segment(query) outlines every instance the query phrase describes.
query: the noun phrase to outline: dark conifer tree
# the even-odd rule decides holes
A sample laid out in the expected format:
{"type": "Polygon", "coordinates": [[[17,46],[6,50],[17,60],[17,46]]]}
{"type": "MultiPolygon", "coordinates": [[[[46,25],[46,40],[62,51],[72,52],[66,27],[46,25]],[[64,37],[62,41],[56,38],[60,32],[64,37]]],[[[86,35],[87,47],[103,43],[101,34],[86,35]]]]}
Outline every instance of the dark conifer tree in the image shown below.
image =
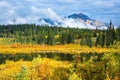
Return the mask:
{"type": "Polygon", "coordinates": [[[101,33],[99,33],[96,39],[96,45],[95,43],[96,46],[100,45],[100,36],[101,38],[100,34],[101,33]]]}
{"type": "Polygon", "coordinates": [[[54,45],[55,43],[54,34],[52,32],[48,32],[47,42],[45,42],[49,45],[54,45]]]}
{"type": "Polygon", "coordinates": [[[92,47],[92,40],[90,35],[89,34],[86,38],[87,44],[87,46],[92,47]]]}
{"type": "Polygon", "coordinates": [[[60,37],[60,44],[66,44],[67,40],[67,34],[66,33],[62,33],[60,37]]]}
{"type": "MultiPolygon", "coordinates": [[[[45,35],[44,31],[39,31],[38,34],[38,44],[44,44],[45,42],[45,35]]],[[[49,34],[49,36],[50,36],[50,35],[49,34]]]]}
{"type": "Polygon", "coordinates": [[[96,40],[96,46],[98,46],[98,45],[102,47],[106,46],[105,45],[105,34],[106,33],[103,32],[99,33],[99,34],[96,40]]]}
{"type": "Polygon", "coordinates": [[[67,44],[73,43],[75,39],[75,35],[71,32],[68,32],[67,37],[67,44]]]}
{"type": "Polygon", "coordinates": [[[104,47],[106,43],[106,36],[104,31],[102,34],[102,42],[101,46],[104,47]]]}
{"type": "Polygon", "coordinates": [[[120,41],[120,25],[116,30],[116,40],[119,41],[120,41]]]}
{"type": "Polygon", "coordinates": [[[87,45],[87,42],[85,37],[84,36],[83,34],[81,41],[80,42],[81,46],[83,46],[87,45]]]}
{"type": "Polygon", "coordinates": [[[111,44],[112,46],[115,39],[115,33],[114,26],[113,26],[111,21],[110,20],[110,24],[107,29],[106,34],[106,45],[108,48],[111,44]]]}

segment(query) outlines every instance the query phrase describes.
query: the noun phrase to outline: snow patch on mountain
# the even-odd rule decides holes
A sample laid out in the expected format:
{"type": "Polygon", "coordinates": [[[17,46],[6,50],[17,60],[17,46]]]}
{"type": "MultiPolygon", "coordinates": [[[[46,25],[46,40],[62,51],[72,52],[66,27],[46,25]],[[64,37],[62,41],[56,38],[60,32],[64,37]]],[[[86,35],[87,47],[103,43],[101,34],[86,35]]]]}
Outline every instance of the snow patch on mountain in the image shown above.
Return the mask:
{"type": "Polygon", "coordinates": [[[52,9],[48,8],[46,12],[45,11],[46,17],[47,18],[42,17],[44,18],[41,18],[38,20],[40,25],[43,25],[56,26],[68,27],[69,25],[69,27],[80,28],[85,28],[96,29],[97,28],[102,29],[106,29],[107,28],[107,24],[103,22],[89,18],[88,16],[82,13],[78,13],[72,14],[67,17],[62,18],[57,15],[52,9]]]}

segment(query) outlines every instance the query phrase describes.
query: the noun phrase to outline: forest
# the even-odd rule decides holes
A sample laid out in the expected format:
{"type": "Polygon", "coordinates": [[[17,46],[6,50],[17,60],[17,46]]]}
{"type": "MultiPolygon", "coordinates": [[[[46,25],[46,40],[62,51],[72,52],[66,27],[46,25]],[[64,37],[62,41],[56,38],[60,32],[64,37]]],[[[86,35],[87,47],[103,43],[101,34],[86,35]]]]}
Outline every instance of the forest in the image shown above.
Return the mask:
{"type": "Polygon", "coordinates": [[[68,26],[67,28],[63,27],[51,26],[46,25],[24,24],[4,25],[0,25],[0,80],[120,80],[120,27],[119,25],[116,29],[114,26],[111,21],[110,23],[107,28],[108,29],[89,29],[71,28],[68,26]]]}
{"type": "Polygon", "coordinates": [[[54,26],[52,27],[46,25],[42,26],[37,25],[33,24],[26,24],[10,25],[0,25],[0,37],[4,45],[5,40],[6,42],[7,40],[6,44],[13,44],[17,43],[22,44],[40,44],[54,45],[69,44],[71,43],[76,44],[80,44],[81,46],[85,46],[85,45],[90,47],[94,46],[109,47],[113,46],[114,44],[116,45],[120,40],[120,25],[119,27],[115,29],[111,21],[107,29],[106,30],[94,29],[96,30],[88,29],[71,28],[67,27],[68,28],[54,26]]]}

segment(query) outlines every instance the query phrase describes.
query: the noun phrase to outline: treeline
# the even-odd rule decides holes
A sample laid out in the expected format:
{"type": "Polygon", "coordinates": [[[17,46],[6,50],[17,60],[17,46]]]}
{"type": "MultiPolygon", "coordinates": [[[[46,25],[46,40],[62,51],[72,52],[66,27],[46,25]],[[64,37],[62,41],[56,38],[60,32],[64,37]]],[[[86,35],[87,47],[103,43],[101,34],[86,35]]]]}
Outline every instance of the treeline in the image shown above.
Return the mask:
{"type": "Polygon", "coordinates": [[[114,29],[114,27],[110,21],[110,23],[107,29],[108,30],[96,30],[86,29],[72,28],[66,27],[68,28],[58,27],[56,26],[52,27],[45,25],[46,26],[41,26],[33,24],[26,24],[10,25],[0,25],[0,37],[4,39],[11,39],[12,43],[29,44],[29,43],[34,44],[46,44],[50,45],[61,44],[66,44],[75,43],[79,44],[83,46],[86,45],[90,47],[95,46],[100,46],[104,47],[104,46],[108,47],[114,44],[114,42],[119,42],[120,40],[120,27],[119,27],[116,29],[114,29]]]}
{"type": "Polygon", "coordinates": [[[104,47],[104,46],[109,47],[114,45],[118,45],[117,44],[120,40],[120,26],[116,29],[115,29],[113,24],[112,23],[111,21],[109,25],[107,28],[107,30],[101,30],[98,34],[97,38],[96,39],[96,47],[98,45],[104,47]]]}

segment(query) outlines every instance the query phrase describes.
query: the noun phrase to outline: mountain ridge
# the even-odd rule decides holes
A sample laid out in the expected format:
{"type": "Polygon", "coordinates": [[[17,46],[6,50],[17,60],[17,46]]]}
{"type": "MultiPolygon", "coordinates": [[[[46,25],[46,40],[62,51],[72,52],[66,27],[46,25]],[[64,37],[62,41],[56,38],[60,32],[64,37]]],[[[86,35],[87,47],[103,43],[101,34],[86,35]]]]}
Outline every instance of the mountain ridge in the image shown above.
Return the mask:
{"type": "Polygon", "coordinates": [[[84,21],[89,20],[91,20],[88,16],[82,13],[76,13],[69,15],[68,18],[72,18],[75,19],[80,18],[84,20],[84,21]]]}
{"type": "Polygon", "coordinates": [[[83,28],[87,28],[94,29],[99,28],[103,29],[107,28],[107,23],[106,23],[96,20],[90,18],[86,15],[82,13],[73,13],[75,14],[68,15],[68,16],[63,18],[59,18],[59,20],[55,19],[57,20],[49,18],[40,18],[39,21],[40,25],[44,25],[55,26],[59,26],[68,27],[66,26],[72,27],[83,28]]]}

